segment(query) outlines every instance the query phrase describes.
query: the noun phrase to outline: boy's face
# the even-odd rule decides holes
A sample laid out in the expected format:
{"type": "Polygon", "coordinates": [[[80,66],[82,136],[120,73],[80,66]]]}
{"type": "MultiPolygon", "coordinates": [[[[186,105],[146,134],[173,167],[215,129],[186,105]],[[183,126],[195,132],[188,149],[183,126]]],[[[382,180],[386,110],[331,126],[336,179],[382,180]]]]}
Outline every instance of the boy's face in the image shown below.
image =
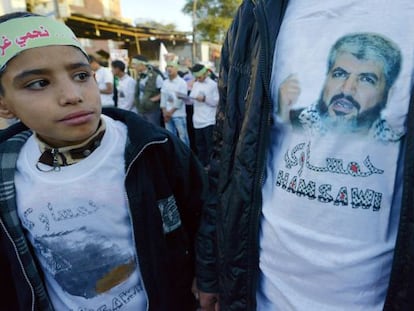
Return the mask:
{"type": "Polygon", "coordinates": [[[114,67],[112,65],[111,70],[113,75],[119,77],[121,73],[122,72],[120,68],[114,67]]]}
{"type": "Polygon", "coordinates": [[[59,147],[79,144],[91,136],[97,129],[100,120],[101,108],[99,91],[91,68],[85,55],[77,48],[70,46],[48,46],[26,50],[9,61],[1,80],[5,94],[0,94],[0,116],[6,118],[17,117],[27,126],[36,132],[45,142],[54,147],[59,147]]]}

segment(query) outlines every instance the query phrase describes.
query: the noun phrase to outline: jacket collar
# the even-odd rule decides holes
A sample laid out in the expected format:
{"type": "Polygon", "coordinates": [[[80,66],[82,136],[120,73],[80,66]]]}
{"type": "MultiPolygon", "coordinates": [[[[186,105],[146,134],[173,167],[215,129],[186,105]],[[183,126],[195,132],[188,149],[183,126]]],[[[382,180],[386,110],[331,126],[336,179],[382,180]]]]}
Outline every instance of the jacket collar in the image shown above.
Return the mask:
{"type": "Polygon", "coordinates": [[[152,141],[156,140],[165,139],[166,135],[165,131],[162,127],[158,127],[146,121],[136,113],[116,108],[107,107],[109,108],[103,108],[103,114],[108,116],[115,120],[125,123],[128,128],[128,137],[132,143],[142,146],[152,141]]]}
{"type": "Polygon", "coordinates": [[[128,135],[127,144],[125,152],[125,158],[127,166],[139,152],[146,146],[154,142],[164,142],[168,137],[168,132],[160,126],[156,126],[146,121],[136,113],[116,108],[103,108],[103,114],[123,123],[128,127],[128,135]]]}
{"type": "MultiPolygon", "coordinates": [[[[128,136],[125,157],[126,155],[126,163],[129,163],[137,153],[147,145],[153,142],[164,142],[168,137],[168,133],[162,127],[158,127],[146,121],[136,113],[116,108],[103,108],[102,113],[127,125],[128,131],[128,136]]],[[[0,131],[0,144],[8,139],[12,144],[3,145],[0,149],[4,148],[4,152],[8,155],[7,160],[12,161],[11,155],[13,155],[13,161],[16,161],[21,148],[27,139],[32,133],[23,123],[19,122],[5,129],[0,131]]],[[[14,167],[11,163],[8,164],[14,167]]]]}

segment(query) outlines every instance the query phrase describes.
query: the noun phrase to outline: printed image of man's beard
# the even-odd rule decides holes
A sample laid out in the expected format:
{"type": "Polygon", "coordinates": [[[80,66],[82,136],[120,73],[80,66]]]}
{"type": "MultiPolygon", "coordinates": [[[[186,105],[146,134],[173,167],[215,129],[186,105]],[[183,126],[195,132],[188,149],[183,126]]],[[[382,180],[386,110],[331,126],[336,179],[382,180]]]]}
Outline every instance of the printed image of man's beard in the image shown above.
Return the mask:
{"type": "Polygon", "coordinates": [[[329,106],[325,103],[321,96],[317,104],[317,109],[321,117],[324,121],[328,127],[334,127],[344,129],[355,132],[369,129],[372,125],[380,116],[382,110],[386,104],[386,100],[387,96],[384,96],[385,99],[374,106],[360,113],[360,104],[351,96],[347,96],[341,93],[332,97],[329,106]],[[328,109],[330,105],[341,99],[345,99],[351,103],[357,108],[358,112],[356,116],[351,118],[347,119],[347,115],[341,115],[337,114],[334,118],[328,114],[328,109]]]}

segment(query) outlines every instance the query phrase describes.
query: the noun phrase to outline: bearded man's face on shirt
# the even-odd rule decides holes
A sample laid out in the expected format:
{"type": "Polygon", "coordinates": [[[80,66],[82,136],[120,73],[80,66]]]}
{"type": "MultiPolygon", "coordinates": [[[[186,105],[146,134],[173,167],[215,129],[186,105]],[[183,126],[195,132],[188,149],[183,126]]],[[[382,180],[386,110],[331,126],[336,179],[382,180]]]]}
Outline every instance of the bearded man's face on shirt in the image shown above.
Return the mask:
{"type": "Polygon", "coordinates": [[[340,53],[328,74],[325,83],[320,104],[327,113],[327,119],[331,119],[330,122],[350,122],[356,126],[359,123],[373,122],[379,115],[386,102],[386,83],[382,64],[376,61],[370,60],[361,60],[349,53],[340,53]]]}

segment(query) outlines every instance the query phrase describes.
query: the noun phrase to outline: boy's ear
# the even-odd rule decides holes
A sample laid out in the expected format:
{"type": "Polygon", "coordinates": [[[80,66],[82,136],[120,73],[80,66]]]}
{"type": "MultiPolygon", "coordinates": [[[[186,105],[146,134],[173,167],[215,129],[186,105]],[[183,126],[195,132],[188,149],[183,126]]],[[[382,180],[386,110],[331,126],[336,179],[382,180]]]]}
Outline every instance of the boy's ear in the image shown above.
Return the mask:
{"type": "Polygon", "coordinates": [[[16,115],[9,109],[7,104],[6,104],[3,96],[1,94],[0,97],[0,117],[7,119],[11,119],[16,117],[16,115]]]}

